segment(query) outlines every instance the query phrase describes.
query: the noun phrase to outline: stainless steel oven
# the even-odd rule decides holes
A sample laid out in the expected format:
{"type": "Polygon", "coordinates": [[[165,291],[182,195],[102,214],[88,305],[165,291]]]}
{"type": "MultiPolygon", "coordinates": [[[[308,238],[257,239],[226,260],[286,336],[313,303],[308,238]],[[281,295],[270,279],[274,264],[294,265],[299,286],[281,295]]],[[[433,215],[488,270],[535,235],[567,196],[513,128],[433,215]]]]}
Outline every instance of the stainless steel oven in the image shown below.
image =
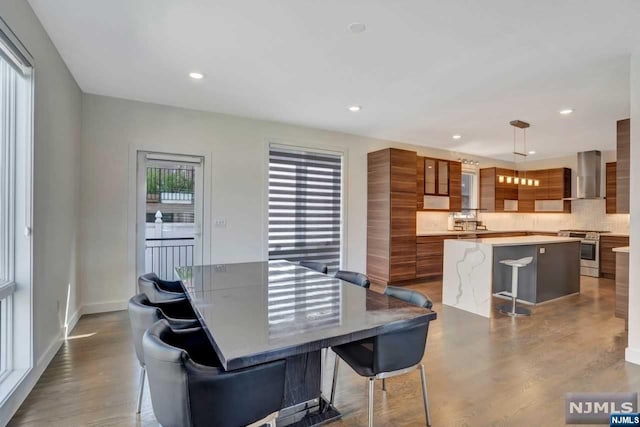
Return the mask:
{"type": "Polygon", "coordinates": [[[562,230],[557,234],[564,237],[572,237],[581,239],[580,251],[581,265],[581,275],[596,277],[600,275],[599,269],[600,263],[599,255],[600,235],[601,232],[595,231],[571,230],[562,230]]]}

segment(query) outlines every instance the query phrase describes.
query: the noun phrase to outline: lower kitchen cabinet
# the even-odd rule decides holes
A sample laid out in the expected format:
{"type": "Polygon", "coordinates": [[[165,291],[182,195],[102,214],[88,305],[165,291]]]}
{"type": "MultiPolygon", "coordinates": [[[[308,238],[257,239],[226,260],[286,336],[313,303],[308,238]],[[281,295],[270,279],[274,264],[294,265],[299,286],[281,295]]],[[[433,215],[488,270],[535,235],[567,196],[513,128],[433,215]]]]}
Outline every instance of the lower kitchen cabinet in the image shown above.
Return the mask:
{"type": "Polygon", "coordinates": [[[465,234],[461,233],[460,235],[452,234],[429,236],[417,236],[416,277],[421,279],[428,278],[438,278],[442,276],[443,272],[444,239],[472,238],[516,237],[530,235],[539,233],[526,232],[495,232],[475,234],[465,234]]]}
{"type": "Polygon", "coordinates": [[[629,246],[629,236],[619,236],[601,235],[600,240],[600,275],[605,278],[616,279],[616,255],[612,250],[612,248],[629,246]]]}

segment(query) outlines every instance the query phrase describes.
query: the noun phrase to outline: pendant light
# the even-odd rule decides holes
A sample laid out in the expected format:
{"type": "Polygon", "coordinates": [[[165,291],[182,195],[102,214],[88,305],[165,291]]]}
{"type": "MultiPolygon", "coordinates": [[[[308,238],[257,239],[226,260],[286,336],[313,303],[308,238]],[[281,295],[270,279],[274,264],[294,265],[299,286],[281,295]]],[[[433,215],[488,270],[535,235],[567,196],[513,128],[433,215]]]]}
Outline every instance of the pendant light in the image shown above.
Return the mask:
{"type": "MultiPolygon", "coordinates": [[[[522,157],[524,164],[528,156],[526,141],[526,129],[530,127],[529,123],[519,120],[514,120],[509,123],[513,128],[513,146],[514,164],[517,164],[518,157],[522,157]],[[523,137],[523,150],[518,152],[516,148],[517,142],[517,129],[522,129],[523,137]]],[[[512,183],[516,185],[529,186],[539,186],[539,180],[535,179],[535,180],[527,177],[527,171],[525,167],[523,178],[519,176],[516,170],[513,179],[510,177],[506,177],[506,181],[508,184],[512,183]]],[[[499,176],[499,182],[504,182],[505,179],[500,180],[499,176]]]]}

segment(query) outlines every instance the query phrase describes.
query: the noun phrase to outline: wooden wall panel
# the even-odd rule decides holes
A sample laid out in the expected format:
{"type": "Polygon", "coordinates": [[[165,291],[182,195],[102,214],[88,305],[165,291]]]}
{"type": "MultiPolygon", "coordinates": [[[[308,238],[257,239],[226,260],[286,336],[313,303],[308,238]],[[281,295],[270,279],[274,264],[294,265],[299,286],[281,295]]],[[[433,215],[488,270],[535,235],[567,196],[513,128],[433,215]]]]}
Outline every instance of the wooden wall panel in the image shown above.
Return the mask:
{"type": "Polygon", "coordinates": [[[606,214],[613,214],[617,213],[617,195],[616,166],[616,162],[606,163],[606,187],[605,191],[606,205],[606,214]]]}
{"type": "Polygon", "coordinates": [[[630,169],[630,119],[617,121],[617,160],[616,171],[617,197],[617,213],[629,213],[630,169]]]}

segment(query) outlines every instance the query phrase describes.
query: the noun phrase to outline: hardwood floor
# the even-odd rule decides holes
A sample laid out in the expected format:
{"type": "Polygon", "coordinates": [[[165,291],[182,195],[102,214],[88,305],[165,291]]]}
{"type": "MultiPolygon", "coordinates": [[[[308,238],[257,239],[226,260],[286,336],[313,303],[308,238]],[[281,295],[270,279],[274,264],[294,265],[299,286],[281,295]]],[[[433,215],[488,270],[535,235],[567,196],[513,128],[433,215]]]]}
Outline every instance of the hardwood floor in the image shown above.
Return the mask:
{"type": "MultiPolygon", "coordinates": [[[[439,318],[431,324],[424,361],[427,372],[433,426],[564,426],[564,394],[571,391],[630,391],[640,389],[640,367],[623,362],[627,339],[623,320],[614,317],[614,281],[582,277],[581,294],[536,307],[531,317],[515,319],[499,316],[490,320],[441,305],[441,282],[422,283],[411,287],[426,293],[434,300],[439,318]]],[[[147,390],[141,416],[135,415],[139,368],[133,352],[126,312],[84,316],[11,422],[10,426],[156,426],[147,390]]],[[[387,393],[382,392],[380,383],[376,386],[375,420],[377,426],[410,426],[425,425],[418,371],[407,375],[387,380],[387,393]]],[[[367,382],[342,363],[337,387],[336,404],[344,418],[332,425],[338,426],[363,426],[367,424],[367,382]]],[[[325,394],[330,388],[331,360],[324,378],[325,394]]]]}

